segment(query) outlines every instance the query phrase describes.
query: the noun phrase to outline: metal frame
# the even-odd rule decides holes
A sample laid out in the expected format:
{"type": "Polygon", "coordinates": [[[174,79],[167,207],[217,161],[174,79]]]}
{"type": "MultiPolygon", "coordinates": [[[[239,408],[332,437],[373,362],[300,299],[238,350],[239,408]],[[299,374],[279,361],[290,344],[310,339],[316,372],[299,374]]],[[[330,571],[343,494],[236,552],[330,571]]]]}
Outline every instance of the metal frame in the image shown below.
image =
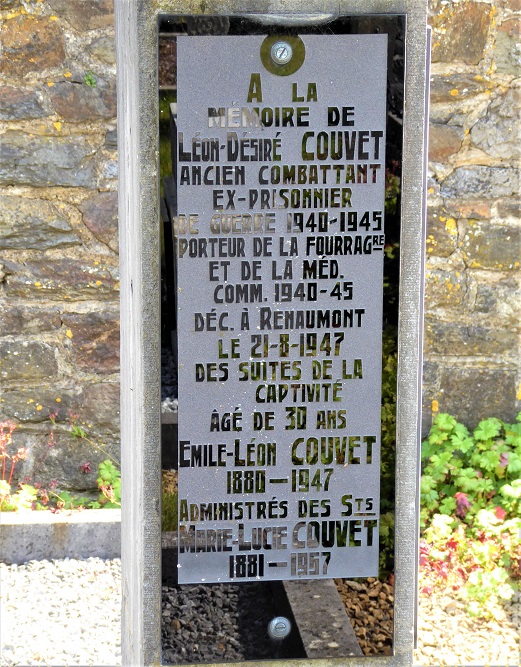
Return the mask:
{"type": "Polygon", "coordinates": [[[309,14],[353,15],[368,14],[403,14],[407,15],[403,165],[397,426],[394,655],[388,657],[277,661],[263,662],[264,667],[282,667],[283,663],[298,667],[327,667],[355,665],[366,667],[408,666],[413,664],[417,547],[417,495],[419,475],[419,441],[422,340],[423,286],[425,132],[427,125],[426,84],[427,45],[426,0],[207,0],[204,4],[193,0],[115,0],[117,53],[121,307],[121,425],[123,494],[122,513],[122,642],[123,664],[131,667],[160,665],[161,586],[160,463],[160,283],[157,64],[157,19],[159,14],[277,14],[286,20],[309,14]]]}

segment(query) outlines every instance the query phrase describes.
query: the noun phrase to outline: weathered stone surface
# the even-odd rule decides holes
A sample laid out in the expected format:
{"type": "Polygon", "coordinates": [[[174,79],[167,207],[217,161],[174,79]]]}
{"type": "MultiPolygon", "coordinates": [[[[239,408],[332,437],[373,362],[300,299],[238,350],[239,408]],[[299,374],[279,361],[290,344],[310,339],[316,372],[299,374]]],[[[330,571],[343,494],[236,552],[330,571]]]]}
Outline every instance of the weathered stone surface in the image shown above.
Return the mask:
{"type": "Polygon", "coordinates": [[[48,0],[54,12],[62,17],[72,26],[77,30],[84,31],[111,27],[114,25],[113,4],[113,0],[48,0]]]}
{"type": "Polygon", "coordinates": [[[474,428],[482,419],[488,416],[494,416],[512,423],[519,408],[519,401],[515,401],[516,391],[516,372],[510,368],[479,368],[457,367],[451,366],[442,370],[440,374],[440,385],[442,392],[439,399],[439,406],[440,412],[449,412],[470,428],[474,428]]]}
{"type": "Polygon", "coordinates": [[[31,262],[19,263],[8,261],[4,261],[4,272],[6,276],[6,281],[5,291],[7,296],[14,296],[53,300],[79,300],[92,299],[102,301],[119,299],[119,284],[117,276],[118,272],[116,267],[106,266],[81,260],[63,258],[65,259],[53,259],[52,263],[47,260],[35,260],[31,262]]]}
{"type": "Polygon", "coordinates": [[[521,30],[521,18],[517,16],[508,19],[501,24],[496,34],[495,47],[495,56],[497,72],[503,74],[519,76],[521,65],[521,43],[519,37],[521,30]]]}
{"type": "Polygon", "coordinates": [[[61,65],[65,57],[64,43],[60,25],[58,21],[52,21],[47,17],[38,17],[26,14],[7,19],[2,26],[0,33],[3,55],[0,61],[0,72],[9,76],[23,76],[28,73],[61,65]]]}
{"type": "Polygon", "coordinates": [[[454,307],[461,308],[465,299],[468,288],[468,278],[464,273],[457,271],[428,270],[426,274],[426,305],[428,310],[432,312],[435,308],[442,307],[454,307]]]}
{"type": "Polygon", "coordinates": [[[484,220],[492,218],[491,202],[476,200],[471,201],[461,200],[452,200],[447,203],[447,211],[449,215],[457,218],[478,219],[484,220]]]}
{"type": "Polygon", "coordinates": [[[50,429],[49,415],[53,415],[56,422],[68,422],[70,412],[78,403],[79,390],[70,388],[38,386],[39,387],[17,387],[16,389],[3,391],[0,401],[0,419],[14,419],[23,423],[42,423],[47,421],[50,429]]]}
{"type": "Polygon", "coordinates": [[[0,86],[0,120],[7,120],[30,119],[39,118],[48,115],[34,91],[17,88],[10,86],[0,86]]]}
{"type": "Polygon", "coordinates": [[[488,199],[513,196],[519,190],[519,173],[515,168],[478,166],[476,167],[463,167],[455,169],[443,182],[441,186],[441,195],[450,198],[483,198],[488,199]]]}
{"type": "Polygon", "coordinates": [[[118,252],[118,197],[116,192],[109,192],[107,193],[99,193],[84,201],[80,206],[80,210],[83,214],[83,222],[97,239],[109,246],[114,252],[118,252]]]}
{"type": "Polygon", "coordinates": [[[425,328],[425,349],[428,354],[459,356],[487,356],[501,354],[507,354],[518,347],[519,331],[510,328],[483,326],[476,324],[459,324],[452,322],[444,322],[428,317],[425,328]]]}
{"type": "Polygon", "coordinates": [[[467,262],[473,268],[506,269],[515,269],[519,266],[521,242],[521,228],[512,226],[491,224],[487,221],[469,221],[462,241],[461,250],[467,262]]]}
{"type": "Polygon", "coordinates": [[[430,100],[432,104],[449,102],[456,105],[461,101],[466,101],[488,90],[492,84],[479,76],[474,77],[467,74],[457,74],[450,76],[442,76],[436,75],[432,77],[430,92],[430,100]]]}
{"type": "Polygon", "coordinates": [[[93,157],[97,151],[94,141],[88,137],[76,135],[67,137],[22,135],[14,131],[8,131],[2,137],[0,148],[0,184],[4,185],[63,186],[80,186],[93,188],[95,184],[95,163],[93,157]]]}
{"type": "Polygon", "coordinates": [[[120,394],[120,390],[119,383],[99,383],[86,386],[83,392],[83,399],[79,408],[79,413],[82,419],[88,424],[92,424],[92,429],[100,433],[105,433],[112,434],[112,437],[117,437],[119,430],[120,394]]]}
{"type": "Polygon", "coordinates": [[[116,114],[116,95],[115,86],[98,78],[95,86],[88,86],[85,82],[81,84],[65,81],[56,84],[48,91],[53,107],[62,119],[73,122],[80,122],[102,118],[114,118],[116,114]]]}
{"type": "Polygon", "coordinates": [[[51,203],[44,200],[7,196],[0,196],[0,249],[37,249],[42,250],[79,244],[80,240],[73,231],[67,219],[51,203]]]}
{"type": "Polygon", "coordinates": [[[14,304],[8,301],[4,300],[0,302],[1,321],[0,334],[4,336],[10,335],[31,334],[35,334],[54,330],[60,328],[61,324],[61,319],[59,310],[46,304],[41,307],[28,306],[24,303],[20,304],[14,304]]]}
{"type": "Polygon", "coordinates": [[[521,89],[510,89],[504,94],[497,97],[490,105],[486,116],[477,122],[471,132],[471,137],[474,144],[491,156],[511,160],[519,159],[521,155],[520,128],[521,89]]]}
{"type": "Polygon", "coordinates": [[[450,156],[458,152],[462,144],[463,136],[463,129],[458,127],[438,124],[431,124],[429,130],[429,159],[436,162],[444,161],[450,156]]]}
{"type": "Polygon", "coordinates": [[[10,381],[29,380],[36,380],[53,376],[58,369],[54,348],[46,343],[33,341],[20,342],[16,341],[0,340],[0,378],[10,381]]]}
{"type": "MultiPolygon", "coordinates": [[[[29,427],[22,427],[13,433],[13,442],[16,447],[26,447],[28,451],[28,457],[17,471],[18,479],[24,479],[30,483],[37,483],[48,489],[51,482],[56,482],[58,490],[68,489],[82,492],[96,487],[96,476],[98,464],[107,458],[106,453],[100,451],[84,439],[72,436],[67,427],[58,425],[53,430],[53,439],[49,440],[49,429],[44,433],[37,433],[29,427]],[[90,463],[91,472],[86,474],[82,471],[82,467],[86,462],[90,463]]],[[[119,461],[119,447],[117,442],[103,442],[103,449],[119,461]]]]}
{"type": "Polygon", "coordinates": [[[519,325],[519,306],[521,302],[521,293],[517,281],[513,278],[508,278],[494,283],[486,282],[477,282],[474,310],[478,313],[497,316],[501,326],[511,326],[515,327],[519,325]]]}
{"type": "Polygon", "coordinates": [[[75,367],[85,372],[94,373],[114,373],[119,371],[119,317],[117,313],[109,312],[96,312],[92,313],[63,313],[63,324],[71,341],[72,355],[72,361],[75,367]]]}
{"type": "Polygon", "coordinates": [[[444,208],[428,208],[427,233],[426,244],[427,256],[432,255],[440,257],[448,257],[456,250],[457,246],[458,236],[457,221],[447,213],[444,208]]]}
{"type": "Polygon", "coordinates": [[[470,0],[456,4],[443,2],[443,0],[431,0],[430,5],[432,14],[429,22],[433,29],[432,62],[451,62],[455,60],[468,64],[477,64],[482,58],[487,39],[491,21],[491,9],[489,5],[470,0]]]}
{"type": "Polygon", "coordinates": [[[504,219],[511,218],[519,218],[521,213],[521,206],[519,198],[517,197],[514,198],[500,201],[498,204],[498,216],[504,219]]]}
{"type": "Polygon", "coordinates": [[[112,149],[113,148],[117,147],[117,129],[111,129],[106,133],[105,142],[105,146],[112,149]]]}
{"type": "Polygon", "coordinates": [[[115,41],[113,37],[103,36],[92,41],[87,50],[97,59],[102,62],[109,65],[115,65],[116,60],[115,47],[115,41]]]}

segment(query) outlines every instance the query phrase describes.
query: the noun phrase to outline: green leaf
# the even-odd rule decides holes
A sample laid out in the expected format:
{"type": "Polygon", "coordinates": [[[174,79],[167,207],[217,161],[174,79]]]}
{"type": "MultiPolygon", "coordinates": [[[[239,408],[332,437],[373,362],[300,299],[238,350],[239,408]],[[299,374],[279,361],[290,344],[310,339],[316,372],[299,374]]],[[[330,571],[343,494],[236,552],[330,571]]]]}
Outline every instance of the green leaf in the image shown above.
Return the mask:
{"type": "Polygon", "coordinates": [[[435,426],[442,431],[449,432],[453,430],[457,423],[454,417],[446,413],[440,413],[435,420],[435,426]]]}
{"type": "Polygon", "coordinates": [[[457,504],[454,498],[446,498],[441,501],[439,508],[439,511],[441,514],[450,515],[455,511],[457,504]]]}
{"type": "Polygon", "coordinates": [[[480,422],[477,427],[474,431],[474,437],[476,440],[483,441],[489,440],[494,438],[500,434],[502,426],[502,422],[496,418],[490,418],[480,422]]]}

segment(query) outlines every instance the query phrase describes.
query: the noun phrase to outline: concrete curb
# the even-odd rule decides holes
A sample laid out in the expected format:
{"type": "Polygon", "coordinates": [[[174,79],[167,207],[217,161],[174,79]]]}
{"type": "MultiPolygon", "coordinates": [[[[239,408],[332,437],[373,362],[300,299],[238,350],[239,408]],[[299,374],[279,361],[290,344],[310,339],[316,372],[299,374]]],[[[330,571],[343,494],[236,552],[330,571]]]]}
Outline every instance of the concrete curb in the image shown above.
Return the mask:
{"type": "Polygon", "coordinates": [[[6,512],[0,513],[0,562],[11,564],[19,564],[32,560],[99,557],[105,559],[119,558],[121,553],[121,509],[98,509],[96,510],[82,510],[64,511],[54,514],[48,511],[6,512]]]}

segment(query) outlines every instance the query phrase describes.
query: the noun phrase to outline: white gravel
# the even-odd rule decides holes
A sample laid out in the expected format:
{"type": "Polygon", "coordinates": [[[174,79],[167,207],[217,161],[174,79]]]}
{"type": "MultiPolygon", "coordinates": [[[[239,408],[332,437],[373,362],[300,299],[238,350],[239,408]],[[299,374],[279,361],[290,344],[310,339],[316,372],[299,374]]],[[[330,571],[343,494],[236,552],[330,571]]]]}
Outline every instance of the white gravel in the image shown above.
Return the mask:
{"type": "Polygon", "coordinates": [[[105,666],[116,667],[121,665],[121,568],[119,559],[109,561],[98,558],[91,558],[84,560],[68,559],[48,561],[32,561],[23,565],[0,565],[0,666],[5,667],[43,665],[55,667],[90,666],[105,666]]]}

